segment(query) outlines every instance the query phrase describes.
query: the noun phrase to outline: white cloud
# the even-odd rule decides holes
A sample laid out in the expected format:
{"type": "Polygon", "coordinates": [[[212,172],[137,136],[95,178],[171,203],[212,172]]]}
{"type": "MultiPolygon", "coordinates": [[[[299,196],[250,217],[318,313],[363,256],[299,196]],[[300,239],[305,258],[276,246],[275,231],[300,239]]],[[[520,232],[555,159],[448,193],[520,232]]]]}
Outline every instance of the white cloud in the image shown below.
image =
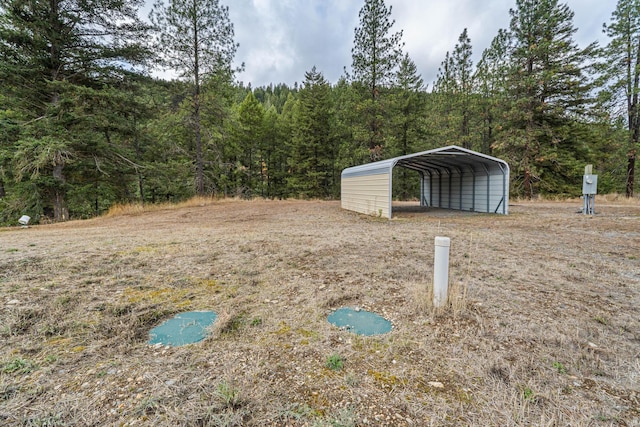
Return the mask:
{"type": "Polygon", "coordinates": [[[356,3],[337,0],[252,0],[237,0],[230,4],[230,15],[236,29],[236,39],[240,44],[237,60],[245,63],[245,71],[238,78],[256,85],[284,82],[290,84],[304,79],[304,72],[310,70],[314,65],[331,81],[335,81],[340,76],[346,60],[350,59],[350,50],[359,7],[356,3]]]}
{"type": "MultiPolygon", "coordinates": [[[[304,73],[314,66],[333,84],[343,73],[344,66],[350,69],[354,30],[359,23],[358,13],[365,0],[222,0],[229,8],[230,18],[235,28],[235,40],[241,44],[236,56],[237,64],[245,62],[245,71],[238,75],[238,79],[256,86],[285,82],[290,85],[304,80],[304,73]]],[[[415,63],[425,82],[431,86],[436,77],[438,69],[447,51],[452,51],[462,31],[467,27],[476,62],[501,28],[507,28],[510,20],[509,9],[517,6],[514,0],[386,0],[387,6],[392,6],[392,17],[396,22],[392,31],[402,31],[406,49],[415,63]]],[[[564,0],[575,13],[574,24],[578,29],[575,39],[581,47],[595,40],[606,42],[601,30],[603,22],[608,22],[617,0],[564,0]]]]}
{"type": "MultiPolygon", "coordinates": [[[[444,58],[447,51],[452,52],[462,31],[467,27],[473,51],[474,64],[479,60],[483,52],[490,44],[500,28],[508,29],[510,22],[509,10],[516,7],[515,0],[435,0],[419,3],[408,0],[387,0],[387,4],[394,6],[391,14],[396,21],[397,28],[404,30],[405,49],[414,61],[425,82],[431,86],[437,76],[438,69],[444,58]]],[[[615,0],[571,0],[566,2],[574,12],[574,26],[578,28],[575,38],[579,45],[584,47],[595,40],[605,41],[601,33],[602,23],[608,20],[615,7],[615,0]]]]}

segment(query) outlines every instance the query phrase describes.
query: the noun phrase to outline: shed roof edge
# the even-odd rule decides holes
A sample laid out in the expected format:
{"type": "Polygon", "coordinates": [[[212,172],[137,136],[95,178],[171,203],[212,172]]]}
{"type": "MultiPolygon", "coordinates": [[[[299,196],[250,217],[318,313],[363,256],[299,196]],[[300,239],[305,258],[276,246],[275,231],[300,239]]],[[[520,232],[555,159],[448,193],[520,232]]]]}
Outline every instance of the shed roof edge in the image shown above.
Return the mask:
{"type": "Polygon", "coordinates": [[[344,169],[341,175],[343,178],[350,177],[367,175],[369,174],[390,173],[393,168],[399,161],[416,157],[427,156],[431,154],[444,153],[448,151],[455,151],[464,153],[503,165],[504,165],[509,172],[509,166],[507,162],[498,158],[491,156],[458,146],[453,145],[434,149],[379,161],[351,167],[344,169]]]}

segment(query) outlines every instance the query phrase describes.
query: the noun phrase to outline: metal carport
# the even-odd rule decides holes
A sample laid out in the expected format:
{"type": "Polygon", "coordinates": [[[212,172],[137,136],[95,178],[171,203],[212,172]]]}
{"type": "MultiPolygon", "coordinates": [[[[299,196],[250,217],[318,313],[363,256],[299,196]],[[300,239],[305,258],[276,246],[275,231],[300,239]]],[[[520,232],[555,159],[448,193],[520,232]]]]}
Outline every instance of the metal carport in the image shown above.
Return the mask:
{"type": "Polygon", "coordinates": [[[450,146],[343,169],[341,176],[341,208],[388,218],[392,218],[392,188],[393,168],[398,166],[419,172],[421,185],[420,206],[489,213],[508,214],[509,196],[509,165],[503,160],[457,146],[450,146]]]}

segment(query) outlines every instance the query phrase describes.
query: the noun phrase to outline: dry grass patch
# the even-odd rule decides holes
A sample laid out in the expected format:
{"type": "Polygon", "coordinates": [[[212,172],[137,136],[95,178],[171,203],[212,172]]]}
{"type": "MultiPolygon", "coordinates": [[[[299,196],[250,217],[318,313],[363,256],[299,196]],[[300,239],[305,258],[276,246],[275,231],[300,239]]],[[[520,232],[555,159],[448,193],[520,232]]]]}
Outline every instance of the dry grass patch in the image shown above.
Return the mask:
{"type": "Polygon", "coordinates": [[[203,207],[208,206],[219,201],[219,199],[209,197],[197,196],[176,204],[170,203],[166,203],[144,204],[140,203],[120,204],[116,204],[111,207],[105,215],[107,217],[111,217],[133,215],[138,215],[143,213],[156,212],[169,209],[171,210],[184,208],[199,207],[203,207]]]}
{"type": "Polygon", "coordinates": [[[435,210],[399,209],[395,220],[385,221],[341,210],[337,202],[307,201],[201,201],[178,208],[116,213],[100,219],[20,229],[3,229],[0,256],[0,425],[298,426],[555,425],[631,426],[640,424],[639,378],[640,366],[640,265],[638,261],[640,205],[604,199],[596,202],[597,216],[577,215],[581,201],[515,202],[508,217],[435,210]],[[149,330],[178,312],[213,309],[219,317],[210,336],[198,344],[178,348],[147,345],[149,330]],[[359,307],[384,316],[394,324],[391,334],[362,338],[330,326],[325,317],[342,306],[359,307]],[[438,235],[451,237],[449,307],[436,312],[432,303],[433,239],[438,235]]]}

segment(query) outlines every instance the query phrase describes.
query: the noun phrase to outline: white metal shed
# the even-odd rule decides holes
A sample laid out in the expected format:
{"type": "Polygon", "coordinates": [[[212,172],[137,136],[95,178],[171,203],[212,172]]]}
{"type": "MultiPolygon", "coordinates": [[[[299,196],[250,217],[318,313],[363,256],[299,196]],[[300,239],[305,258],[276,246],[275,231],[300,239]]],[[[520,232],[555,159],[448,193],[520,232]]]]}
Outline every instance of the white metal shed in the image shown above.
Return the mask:
{"type": "Polygon", "coordinates": [[[392,188],[393,168],[397,166],[417,171],[420,176],[421,187],[420,206],[500,214],[508,214],[509,196],[509,165],[503,160],[456,146],[449,146],[343,169],[341,176],[341,204],[342,208],[358,212],[390,218],[392,217],[392,188]]]}

